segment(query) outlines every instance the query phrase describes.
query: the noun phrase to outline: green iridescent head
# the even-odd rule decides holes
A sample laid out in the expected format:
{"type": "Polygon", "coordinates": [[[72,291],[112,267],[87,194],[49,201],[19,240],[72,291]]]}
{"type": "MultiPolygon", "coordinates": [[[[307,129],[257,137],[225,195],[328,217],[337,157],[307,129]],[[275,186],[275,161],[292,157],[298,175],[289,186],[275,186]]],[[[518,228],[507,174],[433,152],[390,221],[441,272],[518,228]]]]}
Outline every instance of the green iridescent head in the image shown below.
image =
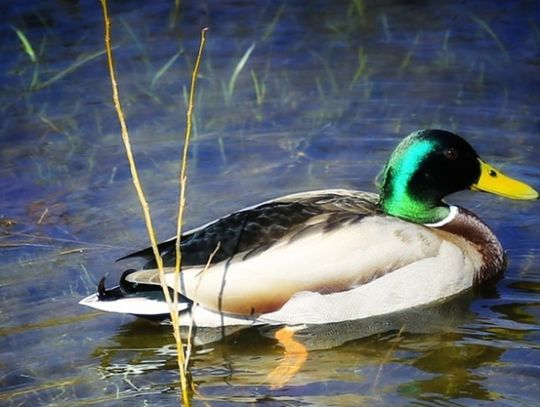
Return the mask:
{"type": "Polygon", "coordinates": [[[526,184],[510,178],[482,161],[472,147],[462,138],[450,132],[442,130],[421,130],[411,134],[402,141],[393,152],[382,174],[380,200],[379,204],[384,213],[417,223],[433,223],[441,221],[450,214],[449,206],[442,199],[451,193],[466,189],[482,190],[515,199],[538,199],[538,193],[526,184]]]}

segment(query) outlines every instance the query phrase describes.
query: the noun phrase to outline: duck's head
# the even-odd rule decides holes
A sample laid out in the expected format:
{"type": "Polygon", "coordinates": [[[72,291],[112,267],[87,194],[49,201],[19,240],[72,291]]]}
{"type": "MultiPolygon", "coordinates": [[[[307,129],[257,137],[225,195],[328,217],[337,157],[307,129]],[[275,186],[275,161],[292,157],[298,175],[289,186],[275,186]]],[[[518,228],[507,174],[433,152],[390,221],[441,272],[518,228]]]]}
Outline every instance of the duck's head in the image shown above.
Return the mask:
{"type": "Polygon", "coordinates": [[[448,131],[427,129],[415,132],[406,137],[393,152],[382,174],[381,184],[380,207],[385,213],[416,223],[435,223],[444,220],[450,213],[450,209],[442,200],[445,196],[461,190],[468,189],[488,192],[508,198],[525,200],[538,199],[538,192],[523,182],[511,178],[481,160],[469,143],[459,136],[448,131]]]}

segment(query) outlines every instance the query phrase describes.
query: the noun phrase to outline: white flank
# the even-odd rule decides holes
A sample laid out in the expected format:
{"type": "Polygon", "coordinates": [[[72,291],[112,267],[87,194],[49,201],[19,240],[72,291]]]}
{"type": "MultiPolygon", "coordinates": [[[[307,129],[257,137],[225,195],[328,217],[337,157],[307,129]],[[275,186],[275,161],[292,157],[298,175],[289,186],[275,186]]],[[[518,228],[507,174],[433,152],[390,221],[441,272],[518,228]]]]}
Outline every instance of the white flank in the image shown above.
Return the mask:
{"type": "MultiPolygon", "coordinates": [[[[420,266],[423,259],[432,259],[430,279],[434,285],[446,286],[442,270],[456,257],[462,261],[464,256],[460,249],[453,245],[454,251],[441,253],[444,240],[421,225],[416,225],[388,217],[368,217],[361,221],[333,231],[311,233],[291,242],[285,239],[264,252],[242,261],[238,259],[213,265],[207,270],[201,273],[199,269],[186,269],[182,274],[185,290],[183,294],[211,310],[247,315],[273,312],[299,292],[306,291],[325,294],[340,293],[371,285],[375,281],[383,280],[381,276],[394,275],[408,265],[420,266]]],[[[458,268],[468,275],[468,279],[472,282],[473,269],[458,268]]],[[[173,274],[166,274],[167,285],[173,285],[173,274]]],[[[408,280],[404,280],[399,284],[406,290],[408,280]]],[[[452,294],[438,292],[438,299],[452,294]]],[[[377,307],[385,306],[379,303],[377,307]]]]}
{"type": "Polygon", "coordinates": [[[476,266],[458,247],[449,242],[443,241],[436,256],[424,259],[387,274],[369,283],[345,292],[323,295],[311,292],[302,292],[297,294],[278,311],[261,316],[260,320],[269,323],[304,324],[316,324],[361,319],[421,306],[440,301],[464,291],[471,287],[473,282],[473,271],[476,266]]]}

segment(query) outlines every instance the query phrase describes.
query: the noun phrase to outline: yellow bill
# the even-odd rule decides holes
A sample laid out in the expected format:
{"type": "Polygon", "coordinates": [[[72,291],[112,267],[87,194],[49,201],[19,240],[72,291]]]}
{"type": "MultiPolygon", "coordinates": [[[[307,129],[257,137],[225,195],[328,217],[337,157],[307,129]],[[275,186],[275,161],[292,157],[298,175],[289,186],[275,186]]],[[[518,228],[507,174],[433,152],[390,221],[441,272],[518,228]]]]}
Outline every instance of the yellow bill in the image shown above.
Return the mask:
{"type": "Polygon", "coordinates": [[[527,200],[538,199],[538,192],[527,184],[512,178],[479,159],[480,163],[481,173],[477,182],[472,185],[471,189],[487,192],[502,196],[507,198],[521,200],[527,200]]]}

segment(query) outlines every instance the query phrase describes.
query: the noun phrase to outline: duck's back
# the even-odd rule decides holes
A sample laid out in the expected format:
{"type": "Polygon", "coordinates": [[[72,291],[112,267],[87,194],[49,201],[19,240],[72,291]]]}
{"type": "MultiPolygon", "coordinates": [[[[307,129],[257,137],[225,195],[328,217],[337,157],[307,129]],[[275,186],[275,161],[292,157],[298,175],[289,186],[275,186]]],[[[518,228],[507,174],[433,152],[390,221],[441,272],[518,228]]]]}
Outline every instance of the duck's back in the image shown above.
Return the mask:
{"type": "MultiPolygon", "coordinates": [[[[329,231],[347,222],[358,221],[377,212],[378,194],[346,190],[321,190],[283,196],[233,213],[185,233],[181,239],[182,261],[183,266],[195,266],[218,263],[238,255],[248,258],[262,252],[285,237],[295,239],[318,228],[329,231]]],[[[174,266],[176,238],[159,244],[159,249],[164,261],[164,266],[174,266]]],[[[143,257],[149,261],[144,268],[152,268],[156,267],[151,247],[123,257],[143,257]]]]}

